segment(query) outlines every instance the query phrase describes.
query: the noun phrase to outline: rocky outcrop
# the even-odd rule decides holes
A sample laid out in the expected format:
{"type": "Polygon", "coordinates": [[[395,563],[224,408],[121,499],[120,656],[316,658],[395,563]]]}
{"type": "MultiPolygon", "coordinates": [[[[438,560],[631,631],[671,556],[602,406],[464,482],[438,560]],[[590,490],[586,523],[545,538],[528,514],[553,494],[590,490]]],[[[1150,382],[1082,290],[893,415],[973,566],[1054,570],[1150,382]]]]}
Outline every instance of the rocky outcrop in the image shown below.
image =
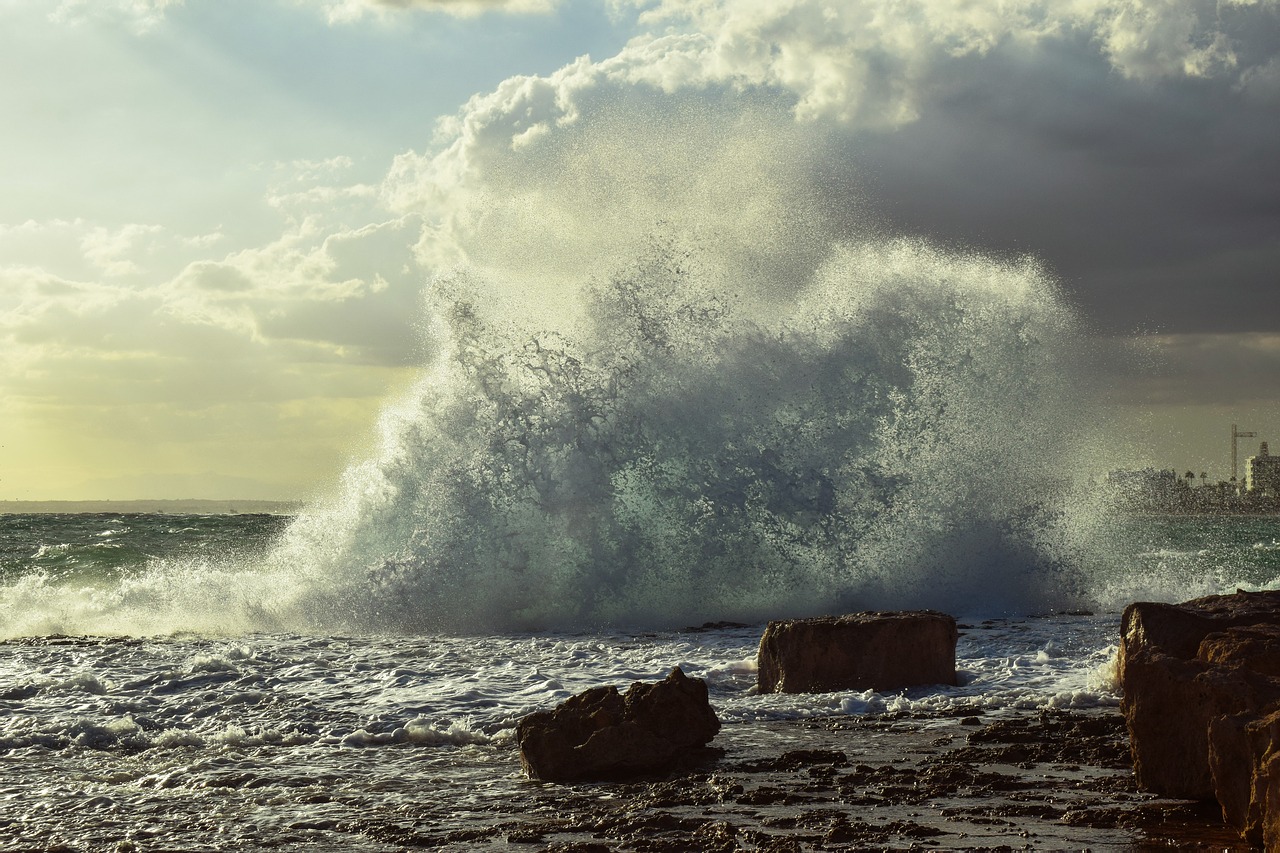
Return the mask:
{"type": "Polygon", "coordinates": [[[1280,626],[1280,591],[1241,592],[1231,595],[1209,596],[1179,604],[1171,604],[1143,602],[1129,605],[1123,613],[1119,666],[1122,682],[1127,659],[1139,651],[1152,650],[1184,659],[1196,658],[1201,642],[1210,634],[1244,626],[1269,625],[1280,626]]]}
{"type": "Polygon", "coordinates": [[[1254,844],[1266,844],[1268,849],[1280,849],[1280,592],[1243,593],[1208,597],[1177,605],[1138,603],[1124,611],[1119,662],[1124,711],[1137,781],[1142,788],[1167,796],[1218,800],[1226,820],[1254,844]]]}
{"type": "Polygon", "coordinates": [[[832,617],[770,622],[762,637],[758,653],[758,683],[760,692],[810,693],[843,690],[893,690],[923,684],[956,684],[955,655],[957,629],[954,617],[933,611],[903,611],[899,612],[868,612],[832,617]]]}
{"type": "Polygon", "coordinates": [[[1271,850],[1280,849],[1280,779],[1280,758],[1275,749],[1280,739],[1280,713],[1274,712],[1262,717],[1246,714],[1219,717],[1211,723],[1209,732],[1210,762],[1217,799],[1221,806],[1225,822],[1238,829],[1250,844],[1271,850]]]}
{"type": "MultiPolygon", "coordinates": [[[[1280,678],[1280,624],[1251,624],[1209,634],[1201,642],[1195,657],[1207,663],[1242,667],[1251,671],[1274,677],[1280,678]]],[[[1280,621],[1280,612],[1273,617],[1280,621]]]]}
{"type": "Polygon", "coordinates": [[[1122,705],[1128,726],[1135,773],[1139,786],[1166,796],[1193,799],[1214,799],[1216,795],[1209,763],[1209,726],[1216,718],[1243,713],[1258,714],[1280,698],[1280,682],[1242,668],[1209,664],[1197,659],[1186,660],[1156,652],[1144,651],[1130,656],[1126,665],[1122,705]]]}
{"type": "Polygon", "coordinates": [[[624,779],[664,772],[701,751],[716,735],[721,725],[710,705],[705,681],[688,678],[677,666],[662,682],[634,683],[624,696],[613,686],[596,687],[568,699],[553,710],[537,712],[522,719],[516,728],[521,760],[527,774],[536,779],[559,782],[624,779]]]}

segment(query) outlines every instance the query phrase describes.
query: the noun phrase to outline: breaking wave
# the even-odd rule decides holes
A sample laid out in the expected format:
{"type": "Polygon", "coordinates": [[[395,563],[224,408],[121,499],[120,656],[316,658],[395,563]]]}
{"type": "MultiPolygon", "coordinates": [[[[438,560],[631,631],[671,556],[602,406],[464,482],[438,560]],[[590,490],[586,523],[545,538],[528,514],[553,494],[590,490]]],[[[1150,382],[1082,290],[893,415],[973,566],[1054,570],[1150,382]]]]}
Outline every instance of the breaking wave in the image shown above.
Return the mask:
{"type": "Polygon", "coordinates": [[[384,413],[381,451],[348,471],[339,497],[297,519],[271,560],[309,578],[289,607],[324,626],[368,630],[472,631],[610,625],[672,626],[708,619],[753,619],[875,607],[929,606],[960,613],[1009,613],[1078,605],[1082,593],[1073,529],[1071,474],[1087,407],[1080,330],[1051,278],[1032,261],[1001,262],[900,239],[838,246],[790,304],[763,310],[733,296],[712,262],[680,237],[659,231],[634,261],[586,289],[583,322],[566,331],[523,334],[485,309],[472,276],[462,272],[434,283],[430,299],[439,353],[411,394],[384,413]]]}

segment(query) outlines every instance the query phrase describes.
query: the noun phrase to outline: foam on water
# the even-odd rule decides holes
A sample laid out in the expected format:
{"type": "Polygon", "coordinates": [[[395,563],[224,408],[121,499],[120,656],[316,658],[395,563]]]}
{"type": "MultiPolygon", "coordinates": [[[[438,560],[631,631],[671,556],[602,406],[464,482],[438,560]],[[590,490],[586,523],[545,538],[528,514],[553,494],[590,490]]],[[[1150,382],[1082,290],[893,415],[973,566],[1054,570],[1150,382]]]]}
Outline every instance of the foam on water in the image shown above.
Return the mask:
{"type": "Polygon", "coordinates": [[[231,643],[192,636],[150,641],[57,638],[6,643],[0,673],[5,686],[0,697],[10,712],[0,723],[0,752],[30,749],[124,752],[182,750],[211,753],[265,746],[340,750],[401,747],[436,748],[509,745],[515,723],[531,711],[552,706],[591,686],[658,680],[678,664],[688,675],[706,679],[716,711],[726,724],[888,711],[939,712],[1108,706],[1116,703],[1115,691],[1105,675],[1116,628],[1114,617],[1063,617],[964,624],[956,654],[961,686],[930,686],[886,693],[843,691],[821,694],[760,694],[756,689],[755,651],[762,625],[697,633],[525,634],[479,638],[401,637],[316,639],[290,635],[254,635],[231,643]]]}
{"type": "Polygon", "coordinates": [[[1091,674],[1117,631],[1114,617],[1058,617],[963,624],[957,651],[963,686],[936,686],[884,693],[849,691],[802,695],[759,694],[753,658],[762,626],[683,632],[604,632],[511,634],[480,637],[251,635],[220,639],[187,634],[152,639],[40,638],[0,642],[0,753],[7,757],[5,784],[13,805],[8,831],[52,849],[55,841],[108,848],[118,842],[120,826],[105,822],[98,808],[109,808],[156,836],[195,839],[213,848],[232,839],[248,849],[281,845],[280,838],[306,825],[326,841],[369,814],[454,821],[473,799],[500,797],[499,808],[518,811],[523,781],[512,735],[519,719],[591,687],[660,679],[676,664],[708,684],[710,699],[724,725],[717,742],[739,759],[770,737],[761,722],[886,711],[922,712],[921,727],[943,723],[934,716],[1000,715],[1062,707],[1093,708],[1114,705],[1117,697],[1105,682],[1091,683],[1091,674]]]}

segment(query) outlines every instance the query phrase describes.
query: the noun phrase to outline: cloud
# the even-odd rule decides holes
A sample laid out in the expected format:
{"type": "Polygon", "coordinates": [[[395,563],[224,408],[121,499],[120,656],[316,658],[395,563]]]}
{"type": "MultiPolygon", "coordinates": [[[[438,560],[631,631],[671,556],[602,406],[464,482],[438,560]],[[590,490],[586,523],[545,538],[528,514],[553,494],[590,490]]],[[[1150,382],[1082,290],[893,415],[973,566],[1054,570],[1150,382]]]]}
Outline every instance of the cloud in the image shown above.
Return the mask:
{"type": "MultiPolygon", "coordinates": [[[[266,200],[288,226],[278,241],[218,257],[209,254],[221,236],[178,237],[138,224],[108,229],[79,222],[48,225],[44,270],[71,281],[169,282],[168,310],[260,336],[307,340],[399,364],[409,357],[411,333],[377,336],[368,330],[399,312],[412,313],[412,295],[425,278],[460,264],[476,265],[492,279],[495,293],[567,291],[630,252],[635,240],[659,227],[680,228],[736,259],[727,271],[753,287],[790,263],[800,280],[825,241],[872,228],[899,229],[1003,251],[1034,251],[1079,284],[1087,308],[1107,317],[1131,318],[1146,305],[1176,314],[1178,299],[1152,300],[1165,281],[1180,290],[1217,267],[1253,283],[1274,255],[1250,235],[1267,232],[1271,184],[1241,177],[1264,167],[1271,125],[1242,109],[1238,135],[1220,120],[1232,98],[1272,104],[1280,27],[1276,0],[1213,3],[1202,0],[1015,0],[1000,4],[956,4],[933,1],[772,2],[618,1],[614,7],[635,12],[644,31],[615,56],[595,61],[584,56],[550,74],[513,76],[440,121],[430,147],[397,156],[381,185],[355,181],[350,157],[280,163],[266,200]],[[76,251],[53,250],[77,235],[76,251]]],[[[346,1],[313,5],[331,15],[391,14],[412,10],[537,12],[547,4],[346,1]]],[[[169,2],[114,4],[141,14],[162,14],[169,2]]]]}
{"type": "Polygon", "coordinates": [[[110,277],[120,277],[140,272],[139,264],[126,256],[135,251],[135,247],[142,241],[162,233],[164,229],[156,225],[143,225],[134,223],[114,230],[99,226],[93,228],[81,239],[81,247],[86,258],[110,277]]]}
{"type": "Polygon", "coordinates": [[[1150,81],[1174,77],[1243,76],[1268,58],[1259,55],[1253,18],[1274,21],[1277,5],[1273,0],[1219,4],[1205,0],[1098,0],[1066,4],[1039,0],[1019,0],[998,4],[960,4],[930,0],[899,2],[867,0],[835,4],[806,0],[784,4],[765,1],[710,3],[699,0],[663,0],[657,3],[639,2],[642,23],[707,34],[710,43],[699,74],[741,84],[779,87],[797,95],[796,114],[801,119],[827,118],[890,127],[916,119],[929,87],[937,83],[931,72],[946,59],[985,54],[1002,45],[1026,49],[1086,32],[1116,70],[1128,78],[1150,81]]]}
{"type": "Polygon", "coordinates": [[[1123,75],[1141,79],[1227,75],[1237,79],[1268,74],[1280,44],[1252,51],[1249,65],[1237,59],[1228,25],[1244,13],[1265,14],[1274,26],[1279,20],[1275,1],[1231,4],[1210,16],[1201,0],[1121,0],[1063,5],[1029,0],[998,5],[940,3],[923,0],[903,4],[869,0],[834,5],[807,0],[784,4],[765,2],[712,3],[690,0],[666,0],[656,4],[642,3],[641,23],[666,29],[636,37],[617,56],[594,63],[584,57],[547,76],[519,76],[506,79],[493,92],[473,97],[457,115],[441,120],[437,130],[437,156],[406,155],[393,166],[391,184],[412,174],[422,191],[425,173],[439,201],[462,187],[467,173],[579,120],[583,102],[602,88],[621,98],[620,88],[645,84],[666,93],[713,88],[766,90],[790,96],[797,119],[856,123],[857,131],[898,127],[919,118],[924,98],[936,98],[940,86],[939,69],[953,70],[957,58],[986,55],[999,47],[1029,49],[1085,33],[1123,75]]]}
{"type": "MultiPolygon", "coordinates": [[[[469,265],[513,315],[541,323],[574,311],[576,289],[612,273],[654,235],[676,235],[705,262],[710,284],[763,300],[791,298],[836,242],[898,231],[999,253],[1040,255],[1111,332],[1147,317],[1172,333],[1273,332],[1274,315],[1256,309],[1277,267],[1274,140],[1280,129],[1280,3],[1191,0],[1030,0],[960,4],[931,0],[768,1],[614,0],[642,30],[616,55],[594,60],[584,56],[549,74],[512,76],[439,121],[429,144],[397,156],[380,182],[360,176],[351,157],[325,157],[270,165],[264,210],[279,217],[275,238],[234,245],[224,232],[180,233],[151,223],[53,219],[0,227],[0,334],[7,369],[0,392],[43,403],[79,399],[193,407],[376,394],[386,376],[420,359],[419,294],[433,275],[469,265]]],[[[337,23],[413,12],[538,14],[558,4],[352,0],[298,2],[337,23]]],[[[66,0],[54,14],[65,23],[103,16],[153,28],[180,3],[66,0]]],[[[1183,343],[1172,349],[1227,371],[1234,355],[1270,366],[1270,351],[1183,343]]],[[[1210,378],[1193,370],[1179,355],[1157,392],[1170,396],[1210,378]]]]}
{"type": "Polygon", "coordinates": [[[1274,377],[1280,374],[1280,332],[1225,334],[1201,333],[1145,336],[1141,341],[1144,354],[1131,373],[1117,376],[1113,403],[1132,405],[1209,405],[1241,410],[1253,407],[1274,407],[1274,377]]]}
{"type": "MultiPolygon", "coordinates": [[[[331,24],[355,23],[371,16],[384,21],[407,12],[420,12],[446,15],[459,18],[472,18],[492,13],[516,15],[544,15],[552,13],[562,5],[563,0],[291,0],[295,5],[314,8],[331,24]]],[[[57,4],[48,15],[54,23],[75,25],[93,21],[127,22],[138,34],[148,33],[162,24],[170,11],[188,4],[186,0],[57,0],[57,4]]]]}
{"type": "MultiPolygon", "coordinates": [[[[176,277],[145,285],[68,280],[36,267],[0,267],[0,391],[4,444],[23,448],[17,465],[9,465],[5,484],[13,494],[55,496],[95,494],[110,497],[168,494],[153,473],[190,471],[193,466],[216,466],[223,474],[261,483],[251,490],[246,482],[226,483],[227,495],[291,496],[333,476],[368,430],[380,401],[404,380],[402,367],[419,345],[412,326],[419,290],[377,282],[365,289],[296,277],[281,288],[266,288],[243,270],[264,272],[289,256],[285,251],[274,258],[233,257],[232,261],[196,261],[176,277]],[[137,478],[131,487],[76,485],[89,473],[137,478]]],[[[354,261],[335,256],[328,270],[355,269],[354,261]]],[[[412,234],[402,235],[403,255],[412,234]]]]}
{"type": "Polygon", "coordinates": [[[266,200],[272,207],[289,215],[293,220],[298,218],[293,208],[305,208],[308,215],[315,215],[336,200],[342,198],[355,199],[367,194],[367,186],[349,181],[355,165],[352,158],[340,155],[328,158],[311,160],[304,159],[272,164],[270,179],[266,193],[266,200]]]}
{"type": "Polygon", "coordinates": [[[129,22],[138,32],[145,32],[159,25],[169,9],[183,5],[186,0],[62,0],[50,14],[50,19],[57,23],[77,24],[90,20],[113,20],[129,22]]]}
{"type": "MultiPolygon", "coordinates": [[[[528,289],[547,294],[546,278],[581,279],[627,253],[626,240],[665,220],[733,251],[760,249],[736,274],[770,256],[794,259],[798,279],[812,262],[784,249],[872,228],[865,196],[886,185],[899,208],[874,211],[898,227],[1005,251],[1043,251],[1051,264],[1091,273],[1106,259],[1156,277],[1185,262],[1194,244],[1173,229],[1209,237],[1204,200],[1214,199],[1228,241],[1239,241],[1241,174],[1262,166],[1268,126],[1246,118],[1240,139],[1218,138],[1227,93],[1269,70],[1278,49],[1248,17],[1280,25],[1276,2],[1216,6],[1195,0],[1104,0],[1067,4],[1022,0],[999,5],[869,0],[839,4],[669,1],[634,4],[647,31],[607,60],[581,58],[548,75],[511,77],[439,122],[432,148],[398,156],[379,192],[388,208],[424,217],[417,259],[429,271],[476,264],[507,293],[528,289]],[[773,223],[741,215],[755,209],[775,211],[773,223]]],[[[1099,281],[1089,308],[1111,298],[1099,281]]],[[[1199,246],[1221,258],[1238,248],[1199,246]]]]}
{"type": "MultiPolygon", "coordinates": [[[[412,244],[422,226],[410,217],[326,233],[308,219],[268,245],[234,252],[221,259],[196,257],[169,278],[144,276],[124,259],[139,239],[165,239],[158,228],[109,229],[84,223],[28,223],[0,237],[26,236],[35,248],[47,248],[51,234],[57,247],[79,249],[83,260],[65,265],[99,274],[82,278],[60,275],[38,263],[14,263],[15,245],[7,245],[9,262],[0,267],[0,341],[6,368],[0,389],[11,398],[71,405],[115,400],[122,405],[142,401],[205,405],[243,399],[284,401],[318,394],[336,397],[381,395],[386,382],[377,375],[420,361],[422,342],[416,329],[422,276],[413,261],[412,244]],[[353,389],[345,376],[361,376],[353,389]]],[[[188,245],[188,252],[201,252],[201,245],[188,245]]]]}
{"type": "MultiPolygon", "coordinates": [[[[407,11],[417,11],[443,14],[464,18],[474,17],[489,13],[500,13],[521,15],[550,13],[561,5],[561,0],[322,0],[319,4],[330,23],[347,23],[360,20],[369,15],[383,18],[396,13],[407,11]]],[[[313,0],[301,0],[301,2],[313,2],[313,0]]]]}
{"type": "Polygon", "coordinates": [[[72,279],[140,283],[177,269],[187,262],[193,252],[205,253],[224,240],[220,232],[192,235],[180,234],[155,223],[130,223],[109,226],[78,218],[72,219],[29,220],[13,226],[0,225],[0,267],[8,265],[39,267],[54,275],[72,279]]]}

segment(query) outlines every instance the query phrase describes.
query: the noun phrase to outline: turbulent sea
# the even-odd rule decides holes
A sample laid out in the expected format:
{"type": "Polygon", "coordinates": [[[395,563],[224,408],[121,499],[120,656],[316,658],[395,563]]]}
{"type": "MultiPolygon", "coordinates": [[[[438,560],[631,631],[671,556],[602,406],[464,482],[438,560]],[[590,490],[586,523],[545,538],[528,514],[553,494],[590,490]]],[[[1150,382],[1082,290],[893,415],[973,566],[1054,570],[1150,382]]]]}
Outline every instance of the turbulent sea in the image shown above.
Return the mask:
{"type": "MultiPolygon", "coordinates": [[[[1119,615],[1108,606],[1090,613],[983,614],[979,596],[958,602],[962,626],[958,654],[963,685],[882,694],[853,692],[805,696],[759,695],[754,689],[754,658],[762,624],[701,630],[582,627],[459,631],[401,630],[245,630],[226,573],[255,590],[253,572],[274,572],[270,557],[299,522],[274,516],[0,515],[0,703],[0,848],[33,850],[404,849],[403,839],[486,825],[517,812],[534,783],[522,778],[511,732],[518,718],[593,685],[659,679],[674,665],[706,681],[724,727],[716,742],[740,754],[769,723],[818,716],[900,711],[1008,714],[1046,708],[1087,709],[1116,704],[1109,668],[1119,615]],[[165,614],[175,601],[213,609],[143,631],[138,610],[148,607],[165,614]],[[164,585],[197,587],[203,580],[220,588],[218,596],[164,585]],[[230,630],[213,630],[223,598],[230,630]]],[[[1280,571],[1280,518],[1148,518],[1116,520],[1108,539],[1131,579],[1112,586],[1173,597],[1272,584],[1280,571]]]]}
{"type": "MultiPolygon", "coordinates": [[[[425,290],[423,366],[416,384],[382,411],[377,442],[297,516],[45,515],[0,518],[0,850],[378,850],[507,843],[497,823],[556,814],[570,795],[523,780],[512,736],[517,720],[589,687],[663,678],[674,665],[705,681],[724,727],[715,743],[739,758],[776,741],[791,720],[901,712],[920,720],[1115,706],[1110,669],[1120,609],[1135,598],[1172,600],[1275,583],[1280,574],[1280,527],[1274,519],[1123,518],[1094,483],[1101,344],[1089,335],[1052,278],[1032,259],[993,259],[905,239],[826,240],[816,228],[822,211],[764,204],[760,221],[711,197],[688,212],[658,197],[659,225],[604,230],[629,236],[596,269],[558,291],[512,285],[492,259],[435,279],[425,290]],[[869,610],[937,608],[960,618],[960,686],[886,694],[760,695],[754,690],[756,645],[767,619],[869,610]],[[533,309],[555,296],[564,310],[550,321],[533,309]]],[[[732,158],[717,176],[750,180],[739,198],[758,198],[767,168],[743,171],[732,158]]],[[[530,267],[509,234],[484,244],[530,267]]],[[[574,796],[605,802],[612,789],[588,787],[574,796]]],[[[631,191],[681,185],[631,181],[631,191]]],[[[606,146],[593,150],[607,166],[617,148],[606,146]]]]}

